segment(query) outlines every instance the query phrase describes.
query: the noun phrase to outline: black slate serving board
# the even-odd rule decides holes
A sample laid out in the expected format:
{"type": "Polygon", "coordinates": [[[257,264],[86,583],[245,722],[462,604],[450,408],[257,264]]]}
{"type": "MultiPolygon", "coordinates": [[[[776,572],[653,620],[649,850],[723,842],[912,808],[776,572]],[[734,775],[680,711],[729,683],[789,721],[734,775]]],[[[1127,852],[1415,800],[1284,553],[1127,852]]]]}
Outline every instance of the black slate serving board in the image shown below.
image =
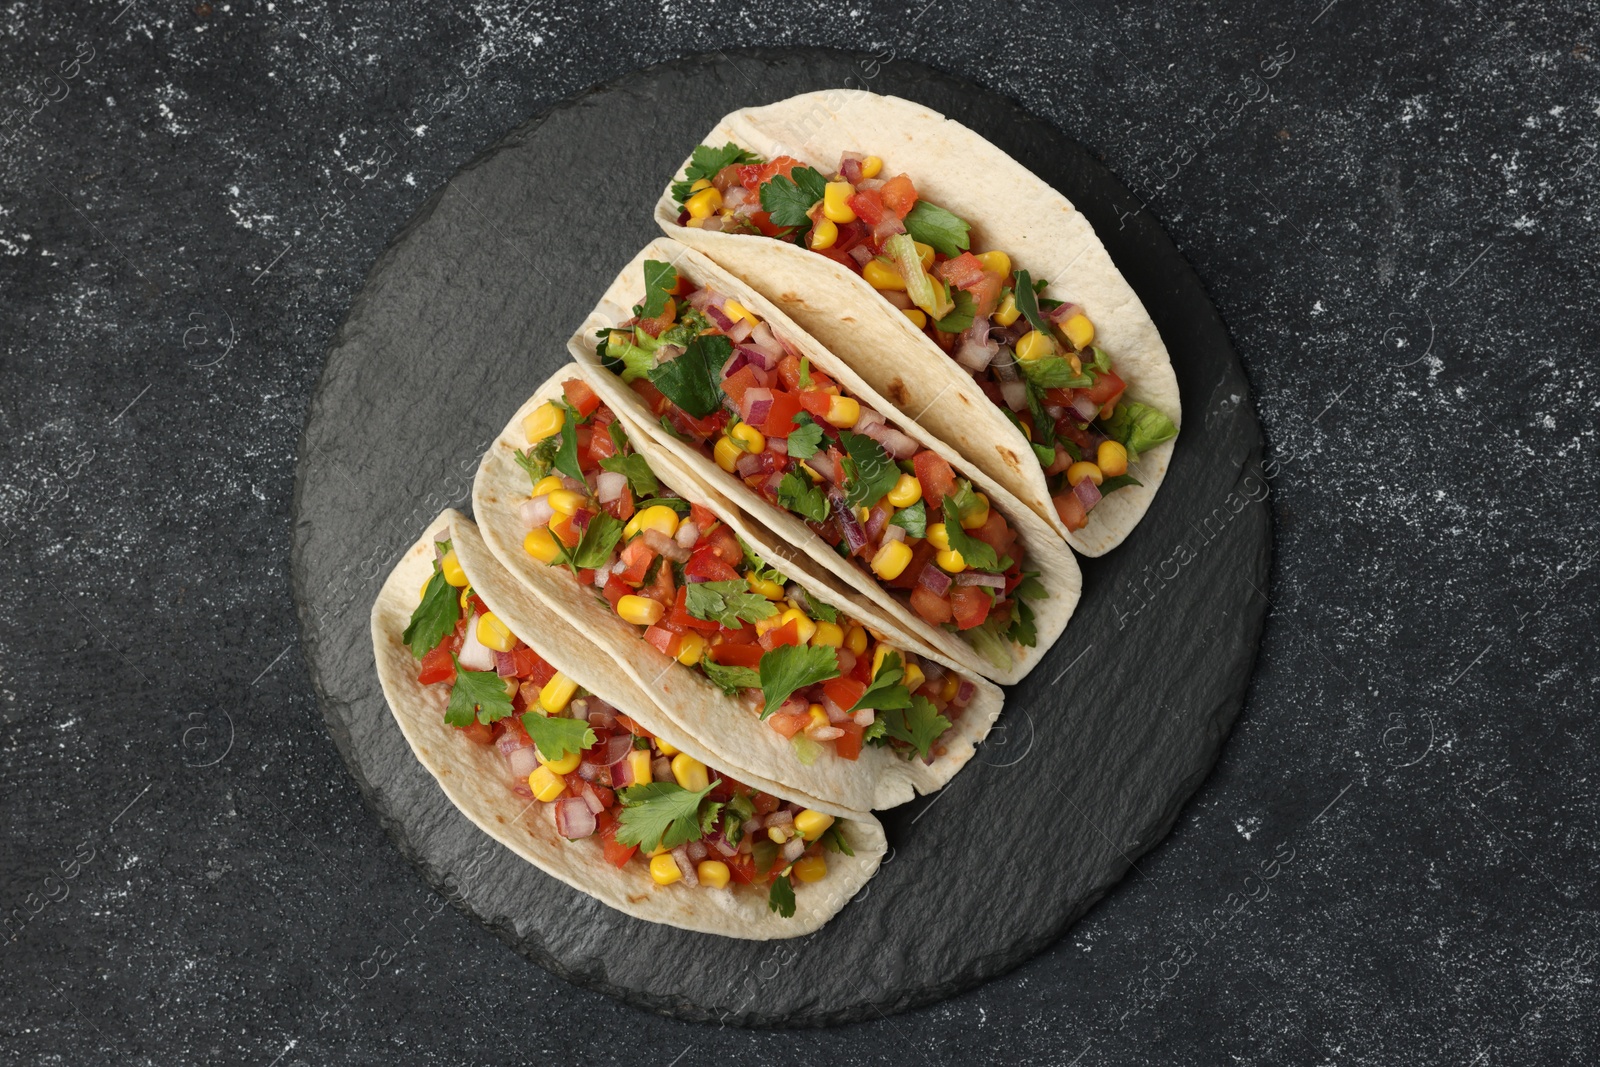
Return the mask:
{"type": "Polygon", "coordinates": [[[741,1025],[815,1025],[867,1018],[948,996],[1018,964],[1057,938],[1165,834],[1211,765],[1242,703],[1264,617],[1270,535],[1260,436],[1244,374],[1198,279],[1139,203],[1079,146],[1003,98],[924,67],[820,50],[717,53],[652,67],[529,121],[460,170],[381,255],[334,342],[300,443],[293,570],[305,652],[333,739],[385,828],[433,885],[527,956],[569,979],[658,1012],[741,1025]],[[623,262],[656,233],[649,211],[662,184],[693,143],[727,110],[839,84],[912,98],[974,127],[1065,193],[1090,219],[1159,326],[1177,367],[1186,420],[1166,483],[1141,527],[1110,557],[1084,561],[1084,600],[1052,656],[1007,696],[1007,711],[975,762],[941,793],[883,815],[893,850],[874,882],[822,931],[805,939],[761,944],[687,933],[625,918],[554,881],[476,832],[415,761],[386,709],[372,666],[366,613],[388,567],[441,507],[466,501],[478,457],[518,403],[567,358],[563,343],[623,262]]]}

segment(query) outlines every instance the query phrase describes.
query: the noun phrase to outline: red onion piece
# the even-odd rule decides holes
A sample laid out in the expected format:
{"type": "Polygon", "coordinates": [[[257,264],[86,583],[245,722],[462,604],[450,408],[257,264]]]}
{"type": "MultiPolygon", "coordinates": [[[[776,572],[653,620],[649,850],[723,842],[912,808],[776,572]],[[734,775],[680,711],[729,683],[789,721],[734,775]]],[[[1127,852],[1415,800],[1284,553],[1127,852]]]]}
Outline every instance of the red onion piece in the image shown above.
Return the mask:
{"type": "Polygon", "coordinates": [[[698,886],[698,878],[695,865],[689,858],[686,846],[681,845],[671,850],[671,854],[682,873],[685,884],[692,886],[698,886]]]}
{"type": "Polygon", "coordinates": [[[585,782],[580,789],[580,796],[592,814],[598,815],[604,808],[604,802],[595,788],[589,783],[585,782]]]}
{"type": "Polygon", "coordinates": [[[621,788],[635,784],[635,780],[631,766],[627,760],[622,760],[610,765],[610,772],[613,788],[621,788]]]}
{"type": "Polygon", "coordinates": [[[762,461],[760,454],[746,454],[740,456],[736,463],[736,471],[741,478],[753,476],[761,471],[762,461]]]}
{"type": "Polygon", "coordinates": [[[1071,407],[1082,421],[1091,421],[1098,416],[1099,406],[1093,403],[1088,397],[1086,393],[1079,392],[1074,394],[1071,407]]]}
{"type": "Polygon", "coordinates": [[[480,616],[474,613],[469,619],[465,628],[465,634],[462,647],[458,655],[462,667],[470,670],[485,671],[495,669],[496,665],[494,653],[478,639],[477,630],[480,616]]]}
{"type": "Polygon", "coordinates": [[[519,749],[531,748],[532,744],[523,733],[513,730],[505,730],[495,741],[495,747],[504,755],[508,757],[519,749]]]}
{"type": "Polygon", "coordinates": [[[968,570],[954,576],[955,585],[986,587],[1003,589],[1005,584],[1004,575],[968,570]]]}
{"type": "MultiPolygon", "coordinates": [[[[849,249],[848,253],[859,265],[863,266],[874,257],[870,249],[865,244],[859,244],[849,249]]],[[[888,295],[888,291],[883,291],[885,295],[888,295]]]]}
{"type": "Polygon", "coordinates": [[[787,439],[774,436],[766,438],[766,449],[780,455],[787,455],[787,439]]]}
{"type": "Polygon", "coordinates": [[[1092,479],[1085,477],[1074,488],[1074,492],[1086,510],[1092,509],[1101,499],[1102,495],[1092,479]]]}
{"type": "Polygon", "coordinates": [[[838,467],[830,449],[829,453],[818,452],[805,462],[828,482],[837,482],[839,475],[838,467]]]}
{"type": "Polygon", "coordinates": [[[974,695],[976,690],[975,684],[969,680],[962,679],[954,703],[960,705],[964,705],[970,701],[974,695]]]}
{"type": "Polygon", "coordinates": [[[510,652],[494,651],[496,672],[502,678],[515,676],[516,672],[514,657],[510,652]]]}
{"type": "Polygon", "coordinates": [[[686,521],[680,525],[674,537],[677,544],[686,549],[692,548],[699,538],[699,528],[693,521],[686,521]]]}
{"type": "Polygon", "coordinates": [[[591,750],[600,750],[603,758],[599,761],[611,766],[620,761],[624,761],[633,749],[633,734],[626,732],[622,732],[613,735],[606,739],[602,745],[596,745],[591,750]]]}
{"type": "Polygon", "coordinates": [[[578,508],[570,518],[570,525],[572,529],[581,533],[585,530],[597,512],[584,508],[578,508]]]}
{"type": "Polygon", "coordinates": [[[597,825],[595,814],[581,797],[565,797],[555,803],[555,814],[557,830],[560,835],[566,838],[575,840],[590,836],[595,832],[597,825]]]}
{"type": "Polygon", "coordinates": [[[882,533],[888,521],[888,514],[881,505],[875,505],[870,511],[864,529],[869,543],[878,543],[882,533]]]}
{"type": "Polygon", "coordinates": [[[939,597],[946,596],[951,584],[951,576],[930,562],[926,564],[918,579],[918,585],[939,597]]]}
{"type": "Polygon", "coordinates": [[[554,516],[554,511],[549,502],[547,494],[530,499],[522,504],[520,510],[520,516],[525,526],[531,530],[547,525],[554,516]]]}
{"type": "Polygon", "coordinates": [[[899,460],[912,458],[921,448],[916,441],[899,430],[885,423],[863,426],[859,421],[855,430],[878,442],[894,459],[899,460]]]}
{"type": "Polygon", "coordinates": [[[865,532],[853,511],[848,505],[844,493],[836,486],[831,486],[828,494],[833,503],[834,511],[851,554],[855,554],[869,543],[865,532]]]}
{"type": "Polygon", "coordinates": [[[687,856],[690,861],[697,864],[706,857],[708,849],[707,845],[702,841],[696,840],[686,843],[685,847],[687,856]]]}
{"type": "Polygon", "coordinates": [[[749,355],[744,351],[736,350],[735,354],[723,368],[722,375],[724,379],[733,375],[749,363],[749,355]]]}
{"type": "Polygon", "coordinates": [[[1007,406],[1014,412],[1020,412],[1027,409],[1027,384],[1021,381],[1005,381],[1000,384],[1001,392],[1007,406]]]}
{"type": "Polygon", "coordinates": [[[746,391],[740,404],[742,418],[747,422],[758,426],[765,422],[773,404],[773,395],[771,390],[766,388],[751,388],[746,391]]]}
{"type": "Polygon", "coordinates": [[[616,716],[609,708],[590,709],[587,717],[590,727],[597,730],[603,729],[608,730],[616,726],[616,716]]]}
{"type": "Polygon", "coordinates": [[[537,768],[538,762],[535,749],[530,746],[513,750],[509,756],[509,764],[512,774],[519,778],[525,778],[537,768]]]}
{"type": "Polygon", "coordinates": [[[1059,324],[1064,322],[1072,316],[1082,312],[1081,306],[1071,302],[1065,302],[1057,307],[1047,310],[1043,309],[1043,317],[1049,321],[1059,324]]]}
{"type": "Polygon", "coordinates": [[[854,185],[862,180],[862,166],[863,158],[855,153],[845,153],[841,160],[839,172],[842,179],[854,185]]]}
{"type": "Polygon", "coordinates": [[[645,529],[642,534],[646,544],[653,550],[665,558],[674,562],[686,562],[690,556],[690,550],[680,545],[672,538],[655,529],[645,529]]]}
{"type": "Polygon", "coordinates": [[[963,334],[960,346],[954,353],[955,360],[970,371],[979,372],[987,368],[999,351],[998,343],[988,339],[975,340],[968,334],[963,334]]]}
{"type": "Polygon", "coordinates": [[[742,318],[725,330],[728,337],[736,344],[742,343],[749,338],[752,329],[748,319],[742,318]]]}
{"type": "Polygon", "coordinates": [[[777,363],[781,357],[773,354],[751,343],[743,343],[738,346],[736,352],[741,356],[753,367],[759,370],[771,370],[777,363]]]}
{"type": "Polygon", "coordinates": [[[870,727],[875,721],[875,709],[864,709],[854,713],[851,717],[856,724],[862,727],[870,727]]]}
{"type": "Polygon", "coordinates": [[[895,235],[905,233],[906,229],[901,219],[889,210],[871,230],[874,243],[881,246],[887,238],[895,235]]]}
{"type": "Polygon", "coordinates": [[[721,308],[708,305],[705,311],[708,318],[721,330],[725,331],[733,325],[733,320],[725,314],[721,308]]]}
{"type": "Polygon", "coordinates": [[[625,474],[613,471],[602,471],[597,477],[596,493],[598,500],[602,503],[609,503],[619,498],[629,483],[625,474]]]}
{"type": "MultiPolygon", "coordinates": [[[[784,844],[780,851],[781,861],[786,864],[796,861],[803,855],[808,844],[803,837],[797,836],[784,844]]],[[[843,730],[837,731],[842,736],[843,730]]],[[[893,217],[892,214],[885,217],[893,217]]]]}
{"type": "Polygon", "coordinates": [[[906,531],[903,527],[890,523],[883,529],[880,544],[886,544],[905,540],[907,535],[906,531]]]}
{"type": "MultiPolygon", "coordinates": [[[[824,694],[822,701],[822,705],[831,723],[842,721],[847,717],[846,712],[836,703],[824,694]]],[[[813,730],[808,727],[806,732],[811,734],[815,737],[813,730]]]]}
{"type": "Polygon", "coordinates": [[[577,773],[582,780],[592,782],[599,785],[611,786],[613,782],[610,768],[603,764],[584,762],[580,762],[577,773]]]}
{"type": "Polygon", "coordinates": [[[776,359],[781,359],[785,353],[783,346],[775,336],[767,323],[763,322],[753,328],[750,337],[750,343],[759,348],[776,359]]]}

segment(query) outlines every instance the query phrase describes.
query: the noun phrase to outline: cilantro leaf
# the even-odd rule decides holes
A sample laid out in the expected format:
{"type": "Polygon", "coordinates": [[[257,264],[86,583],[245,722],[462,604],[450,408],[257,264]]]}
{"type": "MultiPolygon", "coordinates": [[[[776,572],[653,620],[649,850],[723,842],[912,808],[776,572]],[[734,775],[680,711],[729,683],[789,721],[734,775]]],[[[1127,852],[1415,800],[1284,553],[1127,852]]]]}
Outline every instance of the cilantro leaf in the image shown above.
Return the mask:
{"type": "Polygon", "coordinates": [[[656,340],[657,347],[669,345],[684,347],[710,325],[710,320],[697,309],[687,305],[680,308],[676,322],[661,333],[656,340]]]}
{"type": "Polygon", "coordinates": [[[1014,602],[1015,616],[1005,635],[1016,643],[1025,647],[1035,647],[1037,643],[1037,633],[1033,609],[1024,601],[1019,599],[1014,602]]]}
{"type": "Polygon", "coordinates": [[[812,484],[808,477],[791,470],[780,482],[777,493],[777,502],[782,506],[806,518],[820,522],[826,520],[830,512],[830,502],[820,487],[812,484]]]}
{"type": "Polygon", "coordinates": [[[698,180],[714,178],[721,170],[730,165],[759,162],[760,157],[730,142],[718,147],[702,144],[695,148],[681,180],[673,182],[671,190],[674,200],[682,205],[692,194],[690,189],[698,180]]]}
{"type": "Polygon", "coordinates": [[[840,852],[848,856],[854,856],[855,854],[845,838],[838,824],[836,823],[828,828],[820,837],[824,849],[831,852],[840,852]]]}
{"type": "Polygon", "coordinates": [[[942,503],[943,516],[950,547],[961,555],[966,566],[973,569],[992,573],[1002,570],[992,546],[971,536],[961,526],[958,512],[948,495],[942,503]]]}
{"type": "Polygon", "coordinates": [[[618,456],[627,453],[629,447],[629,443],[626,432],[618,421],[614,420],[607,425],[607,433],[618,456]]]}
{"type": "Polygon", "coordinates": [[[1015,270],[1016,282],[1014,293],[1017,306],[1034,330],[1050,335],[1050,325],[1041,315],[1038,304],[1035,285],[1026,270],[1015,270]]]}
{"type": "Polygon", "coordinates": [[[760,198],[763,209],[768,212],[774,225],[785,227],[801,227],[800,234],[811,227],[808,211],[824,196],[826,180],[818,171],[809,167],[797,167],[792,170],[790,176],[776,175],[760,187],[760,198]]]}
{"type": "Polygon", "coordinates": [[[553,461],[555,469],[577,481],[584,481],[577,454],[576,430],[579,419],[576,409],[564,399],[554,402],[566,413],[560,435],[560,444],[553,461]]]}
{"type": "Polygon", "coordinates": [[[875,716],[873,723],[864,728],[863,735],[863,742],[878,745],[888,745],[890,740],[887,735],[887,720],[882,716],[875,716]]]}
{"type": "Polygon", "coordinates": [[[557,541],[558,550],[557,561],[566,565],[574,571],[597,568],[607,563],[625,527],[623,522],[602,511],[592,517],[578,544],[570,549],[557,541]]]}
{"type": "Polygon", "coordinates": [[[691,791],[671,782],[653,782],[624,788],[617,793],[621,805],[615,839],[622,844],[638,846],[648,852],[660,847],[671,849],[695,839],[701,835],[700,804],[721,779],[709,783],[703,790],[691,791]]]}
{"type": "Polygon", "coordinates": [[[1129,474],[1106,477],[1098,488],[1103,497],[1111,492],[1129,485],[1139,486],[1143,484],[1129,474]]]}
{"type": "Polygon", "coordinates": [[[743,834],[743,824],[755,814],[753,802],[749,794],[739,793],[724,805],[722,813],[723,822],[722,833],[730,844],[737,846],[743,834]]]}
{"type": "Polygon", "coordinates": [[[948,314],[934,323],[937,329],[947,333],[959,333],[969,328],[974,321],[976,305],[972,294],[963,289],[953,289],[950,296],[954,302],[954,309],[948,314]]]}
{"type": "Polygon", "coordinates": [[[824,437],[823,431],[809,413],[799,413],[793,420],[797,428],[787,438],[788,455],[800,460],[809,458],[819,450],[824,437]]]}
{"type": "Polygon", "coordinates": [[[421,659],[423,655],[437,646],[442,638],[453,630],[458,619],[460,610],[458,593],[445,580],[442,571],[436,568],[423,593],[422,598],[402,636],[415,658],[421,659]]]}
{"type": "Polygon", "coordinates": [[[1075,373],[1067,359],[1059,355],[1050,355],[1031,361],[1018,360],[1019,365],[1029,383],[1040,389],[1057,388],[1090,388],[1094,383],[1094,378],[1086,373],[1075,373]]]}
{"type": "Polygon", "coordinates": [[[759,663],[760,686],[766,699],[761,718],[766,719],[796,690],[840,675],[836,650],[828,646],[782,645],[764,654],[759,663]]]}
{"type": "Polygon", "coordinates": [[[904,529],[909,537],[921,538],[926,536],[926,502],[920,498],[916,503],[906,508],[898,509],[890,520],[890,524],[899,526],[904,529]]]}
{"type": "Polygon", "coordinates": [[[792,887],[789,877],[785,875],[774,880],[770,889],[768,906],[770,911],[776,912],[783,918],[793,917],[796,911],[796,905],[792,887]]]}
{"type": "Polygon", "coordinates": [[[648,260],[642,265],[645,285],[645,295],[642,305],[637,310],[641,318],[654,318],[661,315],[671,295],[671,291],[677,286],[677,272],[672,265],[660,261],[648,260]]]}
{"type": "Polygon", "coordinates": [[[942,716],[927,698],[913,695],[909,708],[892,711],[882,717],[886,723],[886,733],[890,738],[901,741],[913,747],[920,758],[927,759],[934,743],[952,725],[949,720],[942,716]]]}
{"type": "Polygon", "coordinates": [[[741,629],[741,622],[756,622],[778,614],[775,605],[764,596],[751,591],[745,580],[733,580],[692,583],[684,586],[686,593],[685,609],[696,618],[715,621],[730,629],[741,629]]]}
{"type": "Polygon", "coordinates": [[[969,224],[954,214],[925,200],[919,200],[903,220],[907,231],[915,240],[932,246],[937,251],[952,258],[969,248],[969,224]]]}
{"type": "Polygon", "coordinates": [[[1110,418],[1099,421],[1106,434],[1124,445],[1131,461],[1137,461],[1139,454],[1175,437],[1178,429],[1162,411],[1139,402],[1127,401],[1118,404],[1110,418]]]}
{"type": "Polygon", "coordinates": [[[555,458],[556,450],[561,442],[558,437],[552,436],[544,439],[526,451],[514,450],[513,455],[516,461],[530,477],[530,485],[535,485],[548,475],[555,458]]]}
{"type": "Polygon", "coordinates": [[[760,689],[760,674],[755,668],[719,664],[709,659],[703,659],[699,665],[708,679],[729,695],[737,695],[742,689],[751,688],[760,689]]]}
{"type": "Polygon", "coordinates": [[[864,709],[886,710],[910,707],[912,696],[903,682],[905,674],[899,653],[889,652],[885,656],[871,683],[852,707],[845,710],[849,713],[864,709]]]}
{"type": "Polygon", "coordinates": [[[519,719],[539,751],[548,760],[557,761],[573,753],[578,753],[594,746],[599,741],[586,720],[542,715],[538,712],[530,711],[524,713],[519,719]]]}
{"type": "Polygon", "coordinates": [[[1029,384],[1026,390],[1026,397],[1028,408],[1033,420],[1034,432],[1032,444],[1051,449],[1051,463],[1054,459],[1054,447],[1058,440],[1054,421],[1044,409],[1042,401],[1042,390],[1035,386],[1029,384]]]}
{"type": "Polygon", "coordinates": [[[681,516],[690,513],[690,502],[677,497],[654,497],[635,501],[635,512],[637,513],[649,507],[659,505],[668,506],[677,512],[681,516]]]}
{"type": "MultiPolygon", "coordinates": [[[[600,465],[603,470],[625,475],[634,494],[639,498],[660,492],[660,487],[646,459],[641,455],[636,453],[627,455],[619,454],[601,459],[600,465]]],[[[614,421],[611,426],[617,425],[614,421]]]]}
{"type": "Polygon", "coordinates": [[[822,601],[813,595],[806,593],[805,599],[811,615],[818,620],[832,623],[837,622],[839,612],[837,608],[822,601]]]}
{"type": "Polygon", "coordinates": [[[1047,599],[1049,595],[1048,591],[1038,579],[1038,572],[1023,572],[1022,580],[1014,590],[1014,597],[1030,599],[1047,599]]]}
{"type": "Polygon", "coordinates": [[[901,473],[879,443],[870,437],[842,430],[839,441],[847,453],[843,466],[846,477],[846,502],[853,507],[874,505],[896,485],[901,473]]]}
{"type": "Polygon", "coordinates": [[[970,482],[965,479],[959,479],[955,484],[954,490],[945,497],[954,502],[959,516],[964,520],[976,512],[983,510],[987,506],[978,497],[970,482]]]}
{"type": "Polygon", "coordinates": [[[469,725],[475,715],[479,722],[487,724],[497,721],[511,714],[513,710],[511,697],[507,694],[505,680],[493,671],[468,671],[462,668],[458,657],[452,653],[452,660],[456,668],[456,678],[445,714],[446,725],[461,727],[469,725]]]}
{"type": "Polygon", "coordinates": [[[723,335],[703,335],[694,338],[678,358],[653,366],[649,373],[650,382],[683,411],[696,418],[704,418],[719,408],[722,395],[718,382],[721,369],[732,355],[732,341],[723,335]]]}

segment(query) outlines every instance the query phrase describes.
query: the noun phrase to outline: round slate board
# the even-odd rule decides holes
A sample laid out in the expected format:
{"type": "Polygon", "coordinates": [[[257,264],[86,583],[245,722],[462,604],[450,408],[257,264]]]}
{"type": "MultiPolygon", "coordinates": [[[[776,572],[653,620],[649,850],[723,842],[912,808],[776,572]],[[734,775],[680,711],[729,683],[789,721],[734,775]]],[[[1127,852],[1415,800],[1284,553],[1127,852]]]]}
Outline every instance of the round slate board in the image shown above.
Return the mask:
{"type": "Polygon", "coordinates": [[[1165,834],[1210,767],[1243,701],[1264,617],[1271,530],[1260,468],[1262,441],[1242,369],[1198,280],[1148,213],[1128,213],[1138,202],[1079,146],[1001,97],[924,67],[821,50],[744,52],[690,58],[639,71],[532,120],[463,168],[410,222],[376,264],[332,345],[300,445],[293,568],[305,652],[332,736],[382,824],[433,885],[527,956],[573,981],[679,1017],[744,1025],[815,1025],[867,1018],[943,998],[1017,965],[1053,942],[1165,834]],[[688,933],[627,918],[554,881],[474,830],[412,757],[379,692],[368,634],[368,609],[387,570],[443,505],[465,505],[478,459],[512,410],[567,357],[563,344],[621,265],[657,232],[649,214],[663,182],[725,111],[841,84],[914,99],[978,130],[1066,194],[1086,214],[1149,309],[1173,355],[1183,395],[1185,423],[1165,484],[1139,529],[1110,557],[1083,561],[1084,595],[1068,631],[1040,668],[1008,693],[1005,714],[975,761],[942,792],[883,815],[893,851],[872,883],[819,933],[800,940],[759,943],[688,933]]]}

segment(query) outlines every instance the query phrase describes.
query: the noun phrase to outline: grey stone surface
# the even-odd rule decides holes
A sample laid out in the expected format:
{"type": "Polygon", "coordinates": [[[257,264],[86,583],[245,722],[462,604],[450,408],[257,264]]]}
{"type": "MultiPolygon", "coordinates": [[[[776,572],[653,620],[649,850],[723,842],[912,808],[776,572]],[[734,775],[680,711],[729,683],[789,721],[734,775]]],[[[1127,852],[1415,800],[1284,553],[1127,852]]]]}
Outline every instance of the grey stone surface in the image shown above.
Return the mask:
{"type": "Polygon", "coordinates": [[[1592,1062],[1596,918],[1594,467],[1595,30],[1584,11],[1526,4],[1062,6],[683,8],[616,2],[581,10],[507,4],[325,6],[30,5],[0,19],[1,502],[15,608],[0,625],[0,905],[30,918],[1,944],[0,1059],[29,1064],[656,1062],[885,1062],[1501,1064],[1592,1062]],[[936,64],[1011,97],[1090,148],[1148,205],[1207,284],[1250,374],[1275,474],[1272,608],[1250,697],[1216,768],[1165,841],[1064,938],[1015,971],[938,1005],[833,1031],[729,1031],[641,1013],[533,967],[423,885],[366,808],[315,707],[287,578],[296,442],[331,339],[374,260],[437,187],[506,131],[573,93],[664,58],[722,47],[830,43],[936,64]]]}

